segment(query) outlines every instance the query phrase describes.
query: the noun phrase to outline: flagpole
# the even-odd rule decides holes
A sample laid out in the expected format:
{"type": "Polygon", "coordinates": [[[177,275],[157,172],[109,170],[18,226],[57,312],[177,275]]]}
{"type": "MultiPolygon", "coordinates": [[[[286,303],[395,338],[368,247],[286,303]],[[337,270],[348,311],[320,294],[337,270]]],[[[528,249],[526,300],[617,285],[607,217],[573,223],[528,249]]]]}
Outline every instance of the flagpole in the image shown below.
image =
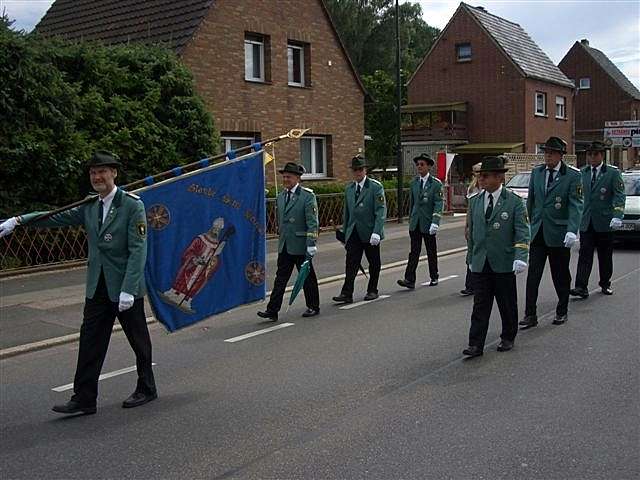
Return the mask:
{"type": "MultiPolygon", "coordinates": [[[[142,186],[149,183],[147,182],[155,183],[159,180],[163,180],[172,176],[178,176],[187,171],[195,171],[208,166],[208,162],[218,160],[227,157],[229,152],[225,152],[214,156],[206,157],[194,162],[141,179],[119,187],[121,190],[130,190],[137,186],[142,186]],[[180,173],[176,173],[179,169],[180,173]]],[[[88,197],[56,209],[52,210],[32,219],[32,221],[45,219],[62,212],[90,202],[96,198],[92,195],[88,197]]],[[[289,138],[297,139],[301,137],[310,129],[293,129],[286,133],[258,143],[261,148],[270,143],[274,143],[281,140],[289,138]]],[[[234,153],[244,152],[253,149],[255,144],[235,149],[234,153]]]]}

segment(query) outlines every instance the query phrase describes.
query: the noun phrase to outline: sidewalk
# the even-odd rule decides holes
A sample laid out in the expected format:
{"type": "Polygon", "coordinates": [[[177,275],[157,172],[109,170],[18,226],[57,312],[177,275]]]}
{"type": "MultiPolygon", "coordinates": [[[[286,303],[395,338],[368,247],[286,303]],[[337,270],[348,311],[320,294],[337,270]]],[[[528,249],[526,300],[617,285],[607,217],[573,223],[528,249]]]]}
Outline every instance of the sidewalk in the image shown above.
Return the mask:
{"type": "MultiPolygon", "coordinates": [[[[0,350],[25,344],[78,333],[82,320],[85,286],[85,266],[77,268],[30,274],[0,280],[0,350]]],[[[335,238],[333,232],[321,232],[318,243],[319,252],[313,262],[319,279],[344,273],[344,248],[335,238]]],[[[385,239],[382,244],[382,264],[405,260],[409,250],[408,227],[406,222],[403,224],[387,223],[385,227],[385,239]]],[[[446,217],[438,235],[439,251],[464,246],[465,242],[463,233],[464,216],[446,217]]],[[[267,241],[267,291],[271,291],[277,257],[277,238],[267,241]]],[[[151,310],[147,304],[146,312],[148,317],[152,315],[151,310]]]]}

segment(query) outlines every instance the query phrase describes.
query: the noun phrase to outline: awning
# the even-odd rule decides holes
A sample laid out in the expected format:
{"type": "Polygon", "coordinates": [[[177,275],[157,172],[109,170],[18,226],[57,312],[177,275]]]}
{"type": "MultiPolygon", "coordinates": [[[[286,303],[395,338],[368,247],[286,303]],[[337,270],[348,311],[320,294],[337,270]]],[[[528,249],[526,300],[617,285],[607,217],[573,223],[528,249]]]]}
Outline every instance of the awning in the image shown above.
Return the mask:
{"type": "Polygon", "coordinates": [[[454,102],[452,103],[422,104],[415,104],[405,105],[401,106],[401,112],[404,113],[425,112],[446,111],[467,111],[467,102],[454,102]]]}
{"type": "Polygon", "coordinates": [[[452,149],[454,153],[463,154],[491,154],[514,153],[522,153],[524,150],[524,145],[523,141],[518,143],[472,143],[458,146],[452,149]]]}

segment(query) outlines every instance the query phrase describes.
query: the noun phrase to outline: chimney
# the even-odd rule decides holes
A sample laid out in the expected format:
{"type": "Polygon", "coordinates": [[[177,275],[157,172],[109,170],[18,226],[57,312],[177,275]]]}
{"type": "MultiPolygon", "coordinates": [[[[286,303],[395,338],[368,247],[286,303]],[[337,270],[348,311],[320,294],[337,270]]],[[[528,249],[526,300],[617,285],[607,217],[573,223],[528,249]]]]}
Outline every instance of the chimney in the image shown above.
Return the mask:
{"type": "Polygon", "coordinates": [[[583,39],[579,42],[583,45],[588,47],[589,45],[589,43],[588,39],[583,39]]]}
{"type": "Polygon", "coordinates": [[[482,6],[479,6],[475,7],[476,9],[486,13],[486,9],[482,6]]]}

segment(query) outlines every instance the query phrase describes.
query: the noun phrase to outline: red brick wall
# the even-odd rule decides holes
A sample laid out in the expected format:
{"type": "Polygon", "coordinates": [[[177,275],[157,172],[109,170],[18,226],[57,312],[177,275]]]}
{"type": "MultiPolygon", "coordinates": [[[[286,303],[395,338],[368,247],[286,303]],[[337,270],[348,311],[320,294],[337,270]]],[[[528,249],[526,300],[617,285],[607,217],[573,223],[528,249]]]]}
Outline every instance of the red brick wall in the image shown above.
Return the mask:
{"type": "Polygon", "coordinates": [[[454,16],[434,49],[416,73],[408,88],[408,99],[410,104],[437,103],[468,101],[468,130],[470,143],[525,142],[525,152],[535,153],[535,143],[542,143],[551,135],[562,136],[569,144],[571,136],[571,121],[555,121],[555,94],[560,91],[567,99],[567,116],[571,119],[571,89],[524,78],[512,62],[497,46],[492,39],[472,17],[460,8],[454,16]],[[529,90],[539,84],[544,86],[542,90],[548,92],[548,107],[554,107],[548,118],[535,118],[533,114],[534,100],[529,90]],[[458,62],[456,56],[456,44],[471,42],[472,58],[470,62],[458,62]]]}
{"type": "Polygon", "coordinates": [[[416,73],[408,87],[408,103],[413,104],[438,103],[461,101],[467,101],[469,141],[474,143],[513,142],[524,142],[524,114],[522,109],[524,80],[509,59],[505,57],[475,20],[462,10],[458,10],[432,52],[416,73]],[[464,63],[456,62],[456,44],[471,42],[472,60],[464,63]]]}
{"type": "Polygon", "coordinates": [[[604,121],[631,120],[634,108],[638,109],[639,102],[634,102],[632,98],[625,93],[580,44],[576,42],[559,64],[559,68],[578,85],[579,78],[590,77],[591,81],[591,88],[579,90],[575,100],[576,134],[577,140],[590,140],[603,138],[604,121]]]}
{"type": "Polygon", "coordinates": [[[524,111],[525,115],[525,152],[536,153],[535,145],[543,143],[551,136],[557,136],[567,142],[568,153],[573,153],[572,131],[573,127],[572,122],[572,89],[545,82],[527,79],[525,85],[524,111]],[[547,116],[543,117],[535,115],[535,92],[547,93],[547,116]],[[556,119],[556,96],[565,96],[565,103],[566,119],[556,119]]]}
{"type": "MultiPolygon", "coordinates": [[[[364,94],[359,86],[319,0],[281,0],[277,2],[258,0],[215,0],[207,17],[184,52],[183,59],[193,72],[197,87],[214,116],[220,132],[259,132],[263,140],[283,133],[293,128],[311,128],[310,135],[328,135],[332,138],[327,142],[328,174],[342,180],[350,178],[348,166],[353,155],[364,146],[364,94]],[[244,81],[244,32],[254,32],[270,36],[270,83],[264,84],[244,81]],[[296,40],[310,44],[311,87],[301,88],[288,86],[287,59],[287,40],[296,40]]],[[[278,165],[299,160],[299,141],[285,140],[275,145],[278,165]]]]}

